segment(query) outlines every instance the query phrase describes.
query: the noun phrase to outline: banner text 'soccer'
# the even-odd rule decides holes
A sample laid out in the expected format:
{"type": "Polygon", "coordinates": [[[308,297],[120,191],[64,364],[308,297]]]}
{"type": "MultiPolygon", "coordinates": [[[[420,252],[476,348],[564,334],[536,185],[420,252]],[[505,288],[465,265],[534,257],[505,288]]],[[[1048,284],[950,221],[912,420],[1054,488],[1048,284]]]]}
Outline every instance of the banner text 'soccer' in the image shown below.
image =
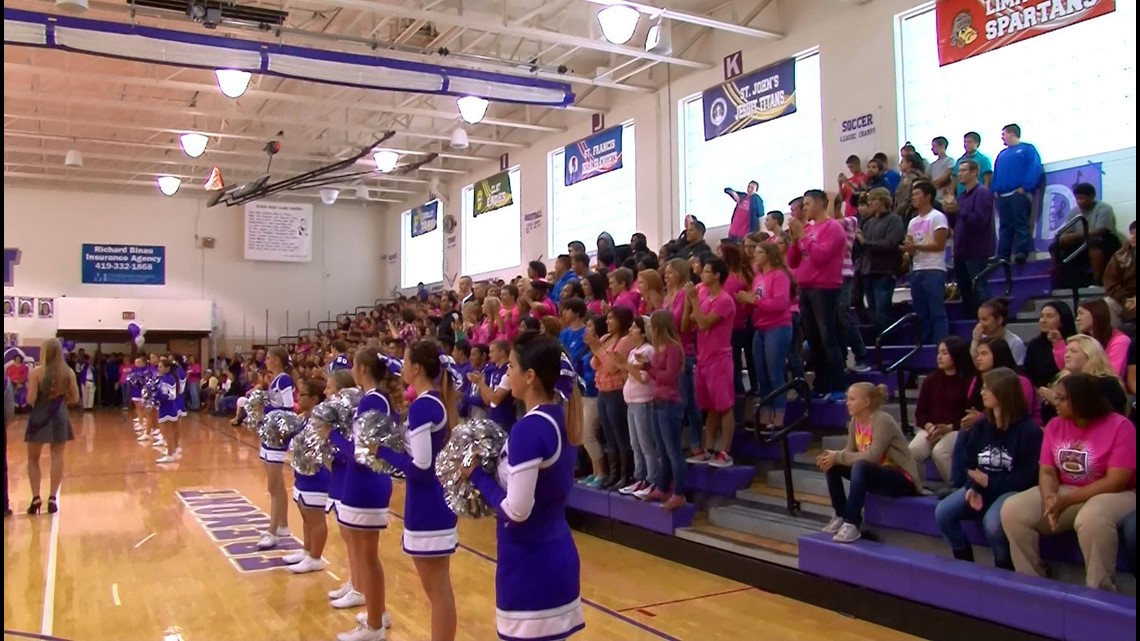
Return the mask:
{"type": "Polygon", "coordinates": [[[473,215],[476,217],[514,204],[510,181],[509,171],[503,171],[489,178],[475,183],[473,191],[473,215]]]}
{"type": "Polygon", "coordinates": [[[622,152],[623,126],[618,125],[566,146],[564,150],[564,185],[568,186],[622,168],[622,152]]]}
{"type": "Polygon", "coordinates": [[[795,76],[795,59],[788,59],[759,70],[751,72],[704,91],[702,98],[704,117],[704,137],[706,141],[796,112],[795,76]]]}
{"type": "Polygon", "coordinates": [[[411,210],[411,236],[416,237],[433,231],[437,228],[438,222],[438,201],[433,201],[411,210]]]}
{"type": "Polygon", "coordinates": [[[1051,1],[1009,0],[938,0],[936,8],[938,47],[940,66],[944,66],[1018,42],[1113,12],[1117,6],[1115,0],[1055,0],[1051,1]]]}

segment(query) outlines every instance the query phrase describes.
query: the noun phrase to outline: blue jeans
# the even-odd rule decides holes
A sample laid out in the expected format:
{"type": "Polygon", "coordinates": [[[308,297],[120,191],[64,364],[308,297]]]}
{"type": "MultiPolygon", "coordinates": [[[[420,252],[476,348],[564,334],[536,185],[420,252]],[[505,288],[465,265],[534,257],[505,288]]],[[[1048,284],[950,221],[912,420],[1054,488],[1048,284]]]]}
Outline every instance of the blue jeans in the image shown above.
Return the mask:
{"type": "Polygon", "coordinates": [[[696,357],[687,355],[686,354],[679,384],[679,391],[681,399],[681,409],[683,418],[688,422],[688,442],[693,449],[701,448],[704,420],[701,411],[696,404],[695,387],[695,371],[696,357]]]}
{"type": "Polygon", "coordinates": [[[829,469],[825,475],[833,509],[845,522],[860,526],[866,495],[870,493],[891,497],[914,495],[916,491],[914,484],[897,468],[880,466],[865,460],[858,460],[850,467],[836,464],[829,469]],[[842,479],[848,478],[850,482],[849,493],[845,495],[842,479]]]}
{"type": "Polygon", "coordinates": [[[1009,492],[998,497],[992,505],[985,507],[984,513],[975,512],[966,502],[966,488],[960,488],[938,503],[935,513],[936,522],[942,534],[950,544],[953,550],[961,550],[971,547],[962,526],[962,520],[981,518],[988,544],[993,551],[996,567],[1012,567],[1012,560],[1009,543],[1003,530],[1000,517],[1002,504],[1018,492],[1009,492]]]}
{"type": "Polygon", "coordinates": [[[801,290],[801,311],[803,328],[810,350],[811,370],[816,373],[815,390],[826,394],[845,390],[843,361],[840,354],[836,326],[840,290],[808,288],[801,290]]]}
{"type": "Polygon", "coordinates": [[[869,274],[864,277],[867,304],[872,313],[877,335],[881,333],[894,322],[893,313],[893,297],[897,279],[894,275],[869,274]]]}
{"type": "Polygon", "coordinates": [[[844,277],[842,283],[839,295],[838,308],[838,335],[841,359],[845,365],[847,349],[850,349],[854,356],[857,364],[864,364],[867,359],[867,352],[852,308],[852,291],[854,284],[854,277],[844,277]]]}
{"type": "Polygon", "coordinates": [[[1136,518],[1136,512],[1132,511],[1119,525],[1121,541],[1129,557],[1131,567],[1135,572],[1136,564],[1136,551],[1137,541],[1136,518]]]}
{"type": "Polygon", "coordinates": [[[1031,201],[1027,194],[1014,193],[1008,196],[999,196],[995,198],[998,217],[998,231],[997,256],[1008,260],[1012,255],[1022,257],[1030,255],[1035,250],[1030,227],[1031,201]]]}
{"type": "Polygon", "coordinates": [[[946,272],[939,270],[932,269],[928,270],[911,271],[910,282],[912,298],[912,306],[919,319],[922,332],[922,344],[927,345],[936,344],[949,334],[949,328],[945,300],[946,272]]]}
{"type": "Polygon", "coordinates": [[[956,278],[963,305],[963,319],[975,319],[980,304],[990,299],[991,295],[988,280],[984,279],[978,282],[977,288],[974,287],[974,278],[984,270],[989,264],[988,259],[956,259],[955,264],[956,278]]]}
{"type": "Polygon", "coordinates": [[[651,408],[649,402],[627,404],[627,416],[630,440],[634,464],[634,479],[652,482],[657,477],[657,463],[658,459],[651,418],[651,408]]]}
{"type": "Polygon", "coordinates": [[[121,407],[124,409],[129,409],[132,404],[130,394],[130,385],[125,383],[120,385],[121,399],[121,407]]]}
{"type": "Polygon", "coordinates": [[[200,399],[200,382],[187,383],[188,401],[188,409],[195,411],[199,411],[201,402],[200,399]]]}
{"type": "Polygon", "coordinates": [[[654,483],[655,487],[663,492],[668,492],[672,482],[672,493],[678,495],[684,494],[684,488],[686,465],[682,442],[682,408],[680,404],[670,401],[653,401],[652,406],[652,420],[654,436],[657,448],[658,460],[657,474],[654,483]]]}
{"type": "Polygon", "coordinates": [[[801,313],[798,310],[792,313],[791,323],[793,332],[791,348],[788,355],[788,368],[789,372],[793,378],[803,378],[805,375],[805,369],[803,357],[803,350],[804,336],[801,313]]]}
{"type": "MultiPolygon", "coordinates": [[[[752,347],[754,359],[758,367],[759,386],[757,392],[758,398],[764,398],[786,382],[786,366],[788,353],[792,345],[792,327],[790,325],[764,330],[755,330],[752,347]]],[[[786,395],[783,394],[772,400],[771,407],[773,411],[783,411],[786,405],[786,395]]]]}
{"type": "Polygon", "coordinates": [[[630,468],[632,455],[628,422],[627,407],[621,390],[614,391],[599,391],[598,400],[598,415],[605,441],[605,449],[610,467],[610,476],[616,476],[620,474],[621,478],[628,478],[632,472],[630,468]]]}

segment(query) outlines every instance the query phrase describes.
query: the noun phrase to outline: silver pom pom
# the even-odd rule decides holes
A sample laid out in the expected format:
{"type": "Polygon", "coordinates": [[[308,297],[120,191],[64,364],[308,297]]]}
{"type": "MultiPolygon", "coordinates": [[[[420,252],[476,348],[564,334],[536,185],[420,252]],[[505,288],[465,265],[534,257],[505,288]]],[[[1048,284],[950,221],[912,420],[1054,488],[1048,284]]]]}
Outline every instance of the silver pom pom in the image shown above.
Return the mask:
{"type": "Polygon", "coordinates": [[[275,410],[268,413],[258,427],[258,435],[261,441],[268,446],[275,448],[282,448],[298,433],[303,426],[301,419],[296,413],[286,410],[275,410]]]}
{"type": "Polygon", "coordinates": [[[247,414],[243,424],[248,429],[256,433],[260,433],[262,424],[265,418],[265,407],[268,401],[268,394],[263,390],[255,388],[248,393],[245,409],[247,414]]]}
{"type": "Polygon", "coordinates": [[[368,467],[376,472],[390,474],[395,470],[390,464],[377,456],[378,447],[382,446],[402,453],[406,448],[406,431],[403,425],[395,421],[387,414],[373,409],[356,417],[352,425],[352,433],[354,445],[354,457],[357,463],[368,467]]]}
{"type": "Polygon", "coordinates": [[[322,437],[314,422],[310,421],[292,441],[291,445],[292,455],[292,467],[296,473],[311,476],[317,474],[321,468],[331,464],[333,454],[332,450],[333,446],[329,439],[322,437]]]}
{"type": "Polygon", "coordinates": [[[481,468],[487,473],[496,478],[500,454],[507,442],[507,434],[496,422],[486,419],[476,419],[459,424],[452,430],[450,439],[438,455],[435,462],[437,476],[443,486],[445,498],[448,505],[458,516],[476,518],[493,515],[496,511],[488,505],[470,482],[462,478],[463,471],[477,459],[481,468]]]}

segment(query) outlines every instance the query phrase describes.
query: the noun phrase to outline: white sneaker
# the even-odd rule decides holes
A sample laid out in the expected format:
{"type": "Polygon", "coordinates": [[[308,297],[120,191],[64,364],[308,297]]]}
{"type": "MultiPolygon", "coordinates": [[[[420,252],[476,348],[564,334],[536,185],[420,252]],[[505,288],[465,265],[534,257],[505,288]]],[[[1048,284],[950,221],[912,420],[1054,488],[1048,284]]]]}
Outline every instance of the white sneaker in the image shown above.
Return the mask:
{"type": "Polygon", "coordinates": [[[655,489],[654,484],[646,483],[639,489],[632,493],[636,498],[643,499],[650,495],[655,489]]]}
{"type": "Polygon", "coordinates": [[[335,590],[328,592],[328,599],[333,600],[338,599],[353,591],[353,586],[351,582],[346,582],[335,590]]]}
{"type": "Polygon", "coordinates": [[[143,443],[150,440],[151,436],[144,431],[138,434],[137,441],[143,443]]]}
{"type": "Polygon", "coordinates": [[[842,528],[844,521],[841,517],[835,516],[823,527],[822,532],[835,534],[842,528]]]}
{"type": "Polygon", "coordinates": [[[624,487],[623,487],[618,490],[620,494],[625,495],[631,495],[640,490],[644,485],[644,481],[636,481],[624,487]]]}
{"type": "Polygon", "coordinates": [[[337,635],[338,641],[386,641],[386,633],[383,627],[378,630],[373,630],[365,624],[359,624],[355,630],[337,635]]]}
{"type": "Polygon", "coordinates": [[[255,546],[259,549],[270,549],[276,547],[278,544],[278,537],[272,534],[267,532],[259,540],[255,546]]]}
{"type": "Polygon", "coordinates": [[[152,444],[152,448],[160,450],[166,449],[167,445],[165,441],[161,438],[156,439],[154,443],[152,444]]]}
{"type": "Polygon", "coordinates": [[[309,556],[307,552],[303,550],[298,551],[282,557],[283,562],[291,565],[296,564],[301,562],[309,556]]]}
{"type": "Polygon", "coordinates": [[[365,606],[365,599],[362,593],[352,589],[343,596],[332,601],[331,605],[337,609],[344,609],[365,606]]]}
{"type": "Polygon", "coordinates": [[[301,574],[319,571],[324,569],[327,565],[326,561],[322,559],[315,559],[307,554],[301,561],[288,567],[289,571],[297,574],[301,574]]]}
{"type": "Polygon", "coordinates": [[[861,538],[861,533],[858,527],[853,524],[844,522],[840,529],[833,538],[833,541],[843,543],[851,543],[861,538]]]}
{"type": "Polygon", "coordinates": [[[278,527],[276,534],[279,538],[283,538],[291,536],[291,533],[288,527],[278,527]]]}
{"type": "MultiPolygon", "coordinates": [[[[384,612],[382,615],[382,627],[389,630],[392,626],[392,621],[388,612],[384,612]]],[[[357,622],[363,624],[367,622],[367,612],[362,612],[357,614],[356,618],[357,622]]]]}
{"type": "Polygon", "coordinates": [[[166,454],[156,459],[156,464],[169,464],[177,462],[180,458],[179,456],[172,454],[166,454]]]}

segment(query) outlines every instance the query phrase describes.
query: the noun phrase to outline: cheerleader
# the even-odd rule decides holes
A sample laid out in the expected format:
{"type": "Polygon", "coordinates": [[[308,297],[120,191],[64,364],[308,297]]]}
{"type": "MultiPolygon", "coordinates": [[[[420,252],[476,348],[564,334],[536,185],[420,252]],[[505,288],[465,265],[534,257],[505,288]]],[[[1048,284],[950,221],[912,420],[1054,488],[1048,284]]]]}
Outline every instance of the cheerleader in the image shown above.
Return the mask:
{"type": "MultiPolygon", "coordinates": [[[[144,404],[143,410],[148,430],[154,440],[152,447],[160,452],[166,450],[166,444],[157,423],[158,413],[157,398],[155,404],[149,408],[144,404]]],[[[160,377],[160,356],[155,352],[151,352],[148,357],[145,380],[156,379],[160,377]]]]}
{"type": "MultiPolygon", "coordinates": [[[[270,549],[277,546],[280,537],[289,536],[288,523],[287,493],[284,481],[283,464],[286,458],[287,444],[273,448],[262,441],[260,449],[260,457],[264,462],[267,478],[267,488],[271,498],[270,520],[269,527],[257,544],[258,549],[270,549]]],[[[267,369],[272,378],[267,391],[267,400],[264,410],[266,414],[276,410],[292,411],[294,406],[294,387],[293,380],[286,371],[289,359],[287,351],[283,347],[277,346],[269,350],[266,360],[267,369]]]]}
{"type": "MultiPolygon", "coordinates": [[[[325,509],[329,499],[329,486],[330,472],[322,467],[316,474],[308,476],[295,471],[293,497],[299,509],[303,523],[303,549],[282,558],[289,565],[288,570],[299,575],[324,569],[327,564],[322,557],[328,533],[325,515],[325,509]]],[[[300,383],[297,403],[300,416],[306,420],[313,407],[324,398],[325,385],[320,379],[308,378],[300,383]]]]}
{"type": "Polygon", "coordinates": [[[168,359],[162,359],[158,366],[159,381],[158,392],[157,422],[159,426],[166,425],[165,441],[166,445],[166,453],[157,459],[156,463],[163,464],[175,463],[181,459],[182,453],[179,444],[179,415],[176,401],[178,385],[177,379],[174,373],[174,364],[168,359]]]}
{"type": "Polygon", "coordinates": [[[143,404],[143,388],[146,378],[147,370],[145,357],[140,354],[134,360],[134,364],[128,376],[128,381],[131,401],[135,414],[133,421],[134,431],[138,434],[137,441],[141,443],[150,439],[146,423],[146,416],[143,404]]]}
{"type": "Polygon", "coordinates": [[[403,379],[416,394],[408,409],[407,436],[407,452],[397,452],[381,447],[378,455],[404,473],[407,479],[405,493],[403,551],[413,559],[432,610],[431,641],[453,641],[457,626],[456,608],[449,570],[451,557],[458,545],[457,518],[444,499],[443,489],[435,473],[434,459],[446,443],[456,416],[454,382],[459,382],[444,364],[449,358],[440,354],[440,346],[432,340],[419,340],[409,347],[404,358],[403,379]],[[442,380],[437,388],[435,380],[442,380]]]}
{"type": "MultiPolygon", "coordinates": [[[[339,608],[367,605],[367,613],[357,617],[357,629],[337,635],[338,641],[383,641],[386,637],[385,629],[391,625],[386,611],[384,571],[379,558],[379,531],[387,527],[392,485],[389,475],[375,472],[354,460],[354,444],[334,429],[330,437],[345,465],[344,478],[339,498],[334,505],[349,554],[352,583],[341,597],[333,601],[332,606],[339,608]]],[[[389,400],[379,388],[393,378],[391,362],[373,346],[357,351],[352,374],[357,386],[366,391],[357,409],[357,417],[369,411],[380,411],[398,420],[389,400]]]]}
{"type": "MultiPolygon", "coordinates": [[[[327,425],[322,431],[322,435],[333,443],[333,456],[331,461],[328,488],[328,497],[325,507],[326,514],[335,511],[342,497],[348,465],[353,461],[353,445],[339,430],[330,430],[327,425]]],[[[354,584],[356,564],[353,560],[353,548],[347,545],[352,532],[346,532],[345,525],[340,525],[337,519],[342,538],[345,542],[349,558],[350,577],[348,582],[327,594],[333,606],[338,608],[357,607],[364,604],[363,595],[354,588],[354,584]]],[[[356,387],[351,370],[335,370],[328,378],[324,392],[326,398],[330,398],[343,389],[356,387]]]]}
{"type": "Polygon", "coordinates": [[[183,417],[187,416],[185,400],[185,394],[187,382],[187,373],[184,364],[184,357],[176,354],[173,358],[174,367],[173,371],[178,383],[177,396],[175,400],[179,417],[183,417]]]}
{"type": "Polygon", "coordinates": [[[565,387],[562,378],[571,376],[561,367],[562,353],[557,341],[545,336],[525,334],[519,336],[509,360],[509,377],[513,396],[522,400],[528,413],[513,426],[499,460],[497,479],[473,464],[467,471],[474,486],[497,513],[496,621],[499,638],[508,641],[531,639],[565,639],[585,627],[580,595],[580,561],[565,515],[566,501],[572,485],[577,446],[581,437],[581,401],[577,386],[572,383],[565,416],[555,387],[565,387]]]}

